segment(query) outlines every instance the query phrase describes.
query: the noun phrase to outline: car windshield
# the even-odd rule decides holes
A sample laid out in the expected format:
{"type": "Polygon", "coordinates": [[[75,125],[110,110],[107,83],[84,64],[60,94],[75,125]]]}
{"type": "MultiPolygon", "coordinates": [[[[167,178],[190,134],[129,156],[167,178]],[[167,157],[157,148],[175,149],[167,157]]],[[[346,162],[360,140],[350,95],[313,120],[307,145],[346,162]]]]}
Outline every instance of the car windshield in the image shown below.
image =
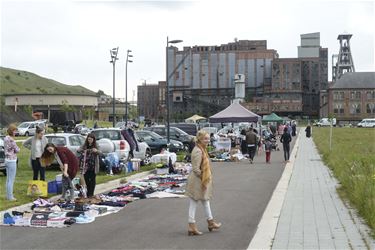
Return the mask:
{"type": "Polygon", "coordinates": [[[176,132],[177,132],[181,135],[188,135],[186,132],[176,127],[174,128],[176,132]]]}
{"type": "Polygon", "coordinates": [[[154,132],[151,131],[148,133],[145,134],[148,135],[153,138],[156,139],[163,139],[163,137],[158,134],[154,132]]]}
{"type": "Polygon", "coordinates": [[[121,134],[119,130],[97,130],[92,132],[95,136],[97,140],[103,139],[104,138],[112,140],[121,140],[121,134]]]}
{"type": "Polygon", "coordinates": [[[26,128],[31,124],[29,123],[22,123],[17,127],[20,128],[26,128]]]}

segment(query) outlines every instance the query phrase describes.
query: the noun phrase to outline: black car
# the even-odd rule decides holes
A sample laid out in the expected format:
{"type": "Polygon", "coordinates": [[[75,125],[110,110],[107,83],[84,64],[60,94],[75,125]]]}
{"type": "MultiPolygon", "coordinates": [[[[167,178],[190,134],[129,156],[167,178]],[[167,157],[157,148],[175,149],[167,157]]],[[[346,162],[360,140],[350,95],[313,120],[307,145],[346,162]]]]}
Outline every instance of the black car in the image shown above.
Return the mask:
{"type": "MultiPolygon", "coordinates": [[[[193,141],[194,136],[188,134],[180,129],[176,127],[170,127],[170,139],[176,140],[182,142],[184,145],[185,150],[188,150],[190,146],[192,139],[193,141]]],[[[167,128],[164,126],[155,126],[151,127],[147,127],[143,129],[147,130],[152,131],[162,136],[163,137],[167,137],[167,128]]]]}
{"type": "MultiPolygon", "coordinates": [[[[146,130],[138,130],[140,131],[135,131],[139,139],[147,143],[151,149],[152,153],[160,153],[161,149],[167,147],[167,139],[154,132],[146,130]]],[[[169,151],[172,152],[176,152],[180,151],[184,149],[184,145],[180,142],[175,140],[170,140],[170,144],[169,151]]]]}

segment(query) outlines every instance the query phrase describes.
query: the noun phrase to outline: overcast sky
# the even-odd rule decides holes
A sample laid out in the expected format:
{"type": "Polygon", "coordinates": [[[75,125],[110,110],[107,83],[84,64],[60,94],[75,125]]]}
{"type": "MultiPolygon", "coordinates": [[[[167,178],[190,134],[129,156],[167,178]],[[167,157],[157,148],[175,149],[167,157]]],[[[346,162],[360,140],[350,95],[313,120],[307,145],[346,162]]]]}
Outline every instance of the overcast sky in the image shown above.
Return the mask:
{"type": "Polygon", "coordinates": [[[375,6],[374,1],[316,1],[302,0],[298,1],[232,0],[223,1],[211,0],[185,1],[128,1],[122,0],[106,1],[69,1],[65,0],[38,1],[1,0],[1,66],[29,71],[48,78],[67,84],[84,86],[96,92],[100,89],[112,96],[112,68],[109,49],[119,46],[119,60],[116,64],[116,97],[124,98],[125,94],[125,65],[126,49],[132,49],[134,63],[128,65],[128,99],[133,100],[132,92],[144,81],[155,83],[165,79],[165,55],[166,37],[184,40],[178,47],[200,45],[218,45],[234,41],[235,37],[241,40],[267,40],[268,48],[277,50],[280,57],[297,57],[297,47],[300,43],[300,34],[320,31],[322,47],[327,47],[329,54],[329,70],[331,66],[331,55],[338,53],[339,45],[337,39],[338,34],[346,32],[353,34],[351,45],[356,71],[374,71],[374,40],[375,6]]]}

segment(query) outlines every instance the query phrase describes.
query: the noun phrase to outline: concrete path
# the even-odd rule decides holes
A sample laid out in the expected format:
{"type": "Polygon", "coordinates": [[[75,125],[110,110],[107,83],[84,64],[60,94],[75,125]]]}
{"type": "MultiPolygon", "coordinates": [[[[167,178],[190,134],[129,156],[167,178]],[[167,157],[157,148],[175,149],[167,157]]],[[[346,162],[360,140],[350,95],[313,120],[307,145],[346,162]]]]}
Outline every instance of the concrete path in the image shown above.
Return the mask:
{"type": "Polygon", "coordinates": [[[297,155],[294,163],[294,167],[279,219],[272,247],[272,249],[375,249],[374,240],[368,237],[367,228],[358,218],[355,214],[355,212],[346,206],[339,197],[336,191],[338,184],[329,169],[323,163],[315,147],[312,138],[307,138],[303,135],[299,138],[297,155]]]}

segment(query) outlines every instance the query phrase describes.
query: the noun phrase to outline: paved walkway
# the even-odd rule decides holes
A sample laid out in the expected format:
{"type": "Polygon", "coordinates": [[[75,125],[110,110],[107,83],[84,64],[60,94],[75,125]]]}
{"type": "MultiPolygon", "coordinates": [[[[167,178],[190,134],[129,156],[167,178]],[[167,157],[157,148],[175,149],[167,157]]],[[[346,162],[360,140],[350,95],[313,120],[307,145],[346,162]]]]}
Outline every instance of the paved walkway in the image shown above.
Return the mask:
{"type": "Polygon", "coordinates": [[[272,249],[375,249],[374,241],[367,236],[365,232],[366,228],[359,220],[356,216],[354,211],[347,208],[338,196],[336,190],[337,182],[330,171],[323,163],[316,149],[312,139],[301,135],[299,139],[297,155],[294,161],[294,166],[293,171],[283,205],[277,227],[272,249]]]}

